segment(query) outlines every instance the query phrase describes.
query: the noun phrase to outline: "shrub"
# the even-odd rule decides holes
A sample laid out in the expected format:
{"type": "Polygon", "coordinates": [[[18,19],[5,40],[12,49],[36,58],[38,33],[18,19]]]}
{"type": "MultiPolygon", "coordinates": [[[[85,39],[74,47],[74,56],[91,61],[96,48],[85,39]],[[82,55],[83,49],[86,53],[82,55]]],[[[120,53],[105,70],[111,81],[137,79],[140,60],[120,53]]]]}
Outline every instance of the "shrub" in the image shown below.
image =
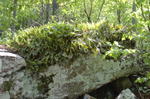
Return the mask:
{"type": "MultiPolygon", "coordinates": [[[[28,68],[31,70],[36,72],[45,70],[45,68],[51,65],[58,63],[64,63],[68,61],[68,62],[72,60],[81,55],[86,55],[90,53],[92,53],[96,54],[100,52],[105,53],[105,52],[110,50],[112,44],[117,41],[120,42],[120,38],[116,40],[116,35],[118,38],[118,36],[122,38],[123,33],[127,33],[122,31],[122,28],[118,28],[118,26],[112,27],[114,26],[109,25],[106,23],[88,25],[90,24],[81,24],[76,26],[70,25],[72,24],[58,23],[52,23],[54,24],[49,24],[38,27],[34,27],[19,31],[18,30],[18,35],[12,40],[8,40],[7,44],[15,50],[16,50],[18,54],[25,58],[28,64],[28,68]],[[108,42],[112,43],[110,45],[106,42],[108,42]],[[116,32],[120,30],[123,32],[116,32]],[[106,45],[109,47],[102,47],[106,45]],[[108,29],[110,30],[108,32],[107,28],[108,29]],[[102,52],[102,48],[104,49],[102,52]],[[107,39],[110,38],[111,40],[107,39]]],[[[119,55],[116,58],[116,55],[112,55],[111,57],[116,59],[119,55]]],[[[121,50],[116,50],[115,53],[117,53],[116,51],[120,51],[121,50]]]]}
{"type": "Polygon", "coordinates": [[[44,68],[56,63],[65,62],[65,60],[71,60],[76,57],[81,56],[79,55],[84,54],[92,52],[96,47],[93,45],[97,43],[90,37],[84,35],[80,29],[69,24],[60,23],[58,24],[50,24],[39,27],[35,27],[29,28],[25,30],[21,31],[18,32],[19,36],[18,34],[14,39],[9,41],[8,44],[10,46],[15,50],[22,56],[25,58],[28,64],[28,68],[35,71],[42,71],[44,68]]]}

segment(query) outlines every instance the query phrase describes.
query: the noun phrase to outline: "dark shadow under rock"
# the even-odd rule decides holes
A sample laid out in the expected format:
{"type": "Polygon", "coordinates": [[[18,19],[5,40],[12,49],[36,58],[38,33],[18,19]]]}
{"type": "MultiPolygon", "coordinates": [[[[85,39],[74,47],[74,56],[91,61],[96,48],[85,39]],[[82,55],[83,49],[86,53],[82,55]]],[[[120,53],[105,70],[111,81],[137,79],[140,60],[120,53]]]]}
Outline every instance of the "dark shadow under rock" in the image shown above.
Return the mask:
{"type": "MultiPolygon", "coordinates": [[[[97,99],[116,99],[116,98],[120,93],[121,91],[127,88],[130,88],[132,85],[132,83],[131,83],[129,78],[125,77],[123,78],[121,78],[105,85],[97,89],[92,91],[93,92],[86,93],[89,95],[97,99]]],[[[79,99],[84,99],[84,95],[83,95],[78,98],[79,99]]]]}
{"type": "MultiPolygon", "coordinates": [[[[102,87],[92,91],[93,92],[87,93],[87,94],[91,96],[96,98],[97,99],[116,99],[114,98],[118,95],[112,90],[112,88],[111,84],[106,84],[108,85],[105,85],[102,87]]],[[[79,99],[84,99],[84,95],[83,95],[78,98],[79,99]]]]}

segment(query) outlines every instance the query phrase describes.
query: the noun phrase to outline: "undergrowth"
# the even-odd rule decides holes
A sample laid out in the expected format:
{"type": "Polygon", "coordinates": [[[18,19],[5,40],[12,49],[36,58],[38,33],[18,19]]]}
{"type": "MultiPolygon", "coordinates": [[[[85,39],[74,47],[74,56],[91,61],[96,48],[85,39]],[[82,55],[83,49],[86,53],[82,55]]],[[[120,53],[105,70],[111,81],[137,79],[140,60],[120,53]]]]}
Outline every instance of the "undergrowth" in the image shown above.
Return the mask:
{"type": "MultiPolygon", "coordinates": [[[[130,28],[124,27],[120,25],[117,26],[109,24],[108,22],[102,22],[104,23],[90,24],[83,24],[75,25],[63,23],[57,23],[49,24],[38,27],[34,27],[23,30],[18,31],[17,34],[13,40],[12,39],[7,41],[7,44],[26,60],[28,65],[27,68],[34,72],[40,72],[44,70],[49,66],[58,63],[63,63],[63,62],[71,60],[80,56],[83,55],[91,54],[92,53],[97,55],[98,54],[105,54],[113,59],[116,59],[122,55],[123,49],[126,54],[126,55],[131,53],[132,51],[126,49],[133,49],[133,45],[132,48],[123,42],[130,43],[135,41],[132,38],[128,36],[131,32],[130,28]],[[114,46],[112,45],[117,44],[122,46],[121,50],[115,51],[111,51],[114,46]],[[120,51],[119,53],[117,52],[120,51]]],[[[116,48],[120,48],[119,46],[114,47],[116,48]]]]}

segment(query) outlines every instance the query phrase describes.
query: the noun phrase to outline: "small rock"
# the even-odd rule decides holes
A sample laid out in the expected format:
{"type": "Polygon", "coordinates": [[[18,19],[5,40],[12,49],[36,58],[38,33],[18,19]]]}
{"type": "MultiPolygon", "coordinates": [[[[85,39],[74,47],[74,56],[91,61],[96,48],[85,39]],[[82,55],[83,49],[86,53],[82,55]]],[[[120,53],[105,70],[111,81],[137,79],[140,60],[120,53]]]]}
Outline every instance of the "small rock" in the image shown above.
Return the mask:
{"type": "Polygon", "coordinates": [[[116,99],[137,99],[135,95],[134,95],[130,89],[126,89],[122,91],[116,99]]]}
{"type": "Polygon", "coordinates": [[[87,94],[85,94],[83,99],[97,99],[87,94]]]}

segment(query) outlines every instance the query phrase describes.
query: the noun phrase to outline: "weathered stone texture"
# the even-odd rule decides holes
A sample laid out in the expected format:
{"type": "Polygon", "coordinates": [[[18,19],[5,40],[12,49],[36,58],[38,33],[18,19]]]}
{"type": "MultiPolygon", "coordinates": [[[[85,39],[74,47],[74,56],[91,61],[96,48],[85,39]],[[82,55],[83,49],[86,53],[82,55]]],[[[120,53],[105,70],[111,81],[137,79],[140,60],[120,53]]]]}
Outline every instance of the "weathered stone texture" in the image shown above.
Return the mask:
{"type": "MultiPolygon", "coordinates": [[[[73,62],[72,63],[72,64],[68,66],[67,64],[63,63],[63,65],[57,64],[50,66],[49,67],[45,72],[41,73],[38,74],[45,77],[49,77],[52,76],[51,80],[52,80],[47,86],[49,90],[45,93],[41,93],[40,90],[43,90],[43,88],[39,89],[39,83],[43,83],[37,78],[30,74],[30,72],[25,69],[20,69],[26,65],[26,64],[23,58],[15,54],[14,54],[7,52],[0,52],[0,65],[1,69],[0,74],[0,84],[1,88],[7,87],[6,88],[4,88],[8,90],[1,89],[3,92],[2,93],[9,91],[11,97],[18,99],[37,99],[35,98],[44,99],[75,99],[80,95],[98,88],[120,77],[129,76],[127,75],[132,74],[138,72],[142,70],[142,65],[137,62],[136,55],[135,57],[131,57],[125,60],[115,62],[112,60],[104,60],[101,55],[97,55],[97,56],[92,55],[80,57],[73,62]],[[5,81],[5,85],[4,87],[4,83],[5,81]]],[[[0,94],[0,96],[2,95],[4,94],[0,94]]]]}

